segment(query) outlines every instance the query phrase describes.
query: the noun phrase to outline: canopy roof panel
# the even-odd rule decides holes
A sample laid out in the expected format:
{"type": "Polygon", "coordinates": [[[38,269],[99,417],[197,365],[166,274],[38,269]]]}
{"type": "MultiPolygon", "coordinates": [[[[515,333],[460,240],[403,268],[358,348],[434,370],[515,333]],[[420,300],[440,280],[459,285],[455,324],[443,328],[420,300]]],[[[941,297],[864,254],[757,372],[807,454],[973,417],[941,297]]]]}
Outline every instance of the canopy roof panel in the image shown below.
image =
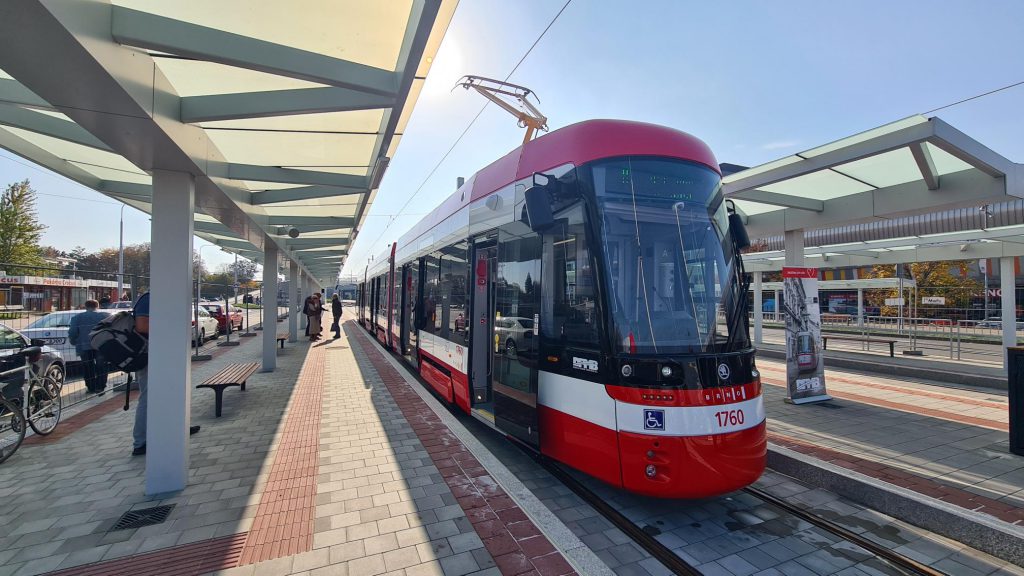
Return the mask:
{"type": "Polygon", "coordinates": [[[789,230],[805,230],[847,225],[1005,200],[1009,196],[1024,197],[1017,165],[982,145],[938,118],[916,115],[723,177],[724,192],[746,216],[749,232],[755,236],[777,235],[789,230]]]}
{"type": "Polygon", "coordinates": [[[178,0],[171,2],[164,0],[113,0],[114,4],[168,18],[271,42],[383,69],[395,70],[400,56],[405,31],[413,4],[412,0],[389,0],[385,2],[368,2],[361,0],[291,0],[285,4],[277,0],[178,0]]]}
{"type": "Polygon", "coordinates": [[[458,0],[396,0],[382,3],[353,0],[296,0],[285,7],[277,0],[180,0],[122,0],[67,3],[30,0],[20,7],[0,5],[0,147],[148,212],[152,169],[190,171],[197,177],[197,210],[196,233],[235,252],[261,253],[265,242],[272,242],[321,280],[326,260],[337,271],[394,153],[458,0]],[[307,256],[307,251],[336,250],[329,255],[307,256]],[[40,54],[60,54],[40,66],[40,54]],[[286,236],[292,226],[301,232],[296,240],[286,236]]]}

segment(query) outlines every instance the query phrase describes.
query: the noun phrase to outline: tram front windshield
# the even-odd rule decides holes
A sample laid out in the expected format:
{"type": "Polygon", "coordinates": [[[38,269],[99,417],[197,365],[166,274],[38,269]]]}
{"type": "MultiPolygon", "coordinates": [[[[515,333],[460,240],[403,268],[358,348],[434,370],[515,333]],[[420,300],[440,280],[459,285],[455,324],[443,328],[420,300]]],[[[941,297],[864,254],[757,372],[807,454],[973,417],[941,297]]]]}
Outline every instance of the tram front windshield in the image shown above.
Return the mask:
{"type": "Polygon", "coordinates": [[[600,233],[604,252],[606,289],[609,294],[613,345],[622,354],[682,354],[726,352],[749,347],[745,323],[739,320],[741,291],[736,273],[732,241],[728,231],[728,219],[720,189],[720,175],[701,164],[663,158],[629,157],[594,163],[589,170],[600,216],[600,233]]]}

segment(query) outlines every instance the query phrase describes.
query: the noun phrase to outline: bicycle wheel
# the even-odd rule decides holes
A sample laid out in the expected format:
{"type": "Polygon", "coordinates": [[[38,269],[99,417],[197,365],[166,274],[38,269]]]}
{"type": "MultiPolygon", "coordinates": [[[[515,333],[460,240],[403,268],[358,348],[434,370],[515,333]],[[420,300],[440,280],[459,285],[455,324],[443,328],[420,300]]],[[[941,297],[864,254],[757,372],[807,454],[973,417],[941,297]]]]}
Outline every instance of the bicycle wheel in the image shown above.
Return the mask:
{"type": "Polygon", "coordinates": [[[34,379],[29,388],[28,396],[29,404],[26,411],[29,425],[37,434],[44,435],[50,434],[56,427],[60,419],[62,408],[61,385],[54,379],[48,376],[34,379]]]}
{"type": "Polygon", "coordinates": [[[26,421],[19,407],[15,406],[5,398],[0,397],[0,463],[9,458],[18,448],[24,438],[26,426],[26,421]]]}

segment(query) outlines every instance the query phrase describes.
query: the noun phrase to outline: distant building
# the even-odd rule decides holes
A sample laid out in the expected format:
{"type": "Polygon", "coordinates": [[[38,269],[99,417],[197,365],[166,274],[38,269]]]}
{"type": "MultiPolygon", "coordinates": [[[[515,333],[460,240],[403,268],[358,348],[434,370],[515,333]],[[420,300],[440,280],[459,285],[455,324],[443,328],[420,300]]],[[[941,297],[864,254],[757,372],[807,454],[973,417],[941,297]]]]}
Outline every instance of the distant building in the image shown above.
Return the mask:
{"type": "MultiPolygon", "coordinates": [[[[7,311],[11,310],[43,312],[81,308],[86,300],[107,297],[114,301],[119,301],[116,281],[60,277],[12,276],[0,273],[0,310],[7,311]]],[[[131,291],[131,284],[124,284],[124,290],[131,291]]]]}

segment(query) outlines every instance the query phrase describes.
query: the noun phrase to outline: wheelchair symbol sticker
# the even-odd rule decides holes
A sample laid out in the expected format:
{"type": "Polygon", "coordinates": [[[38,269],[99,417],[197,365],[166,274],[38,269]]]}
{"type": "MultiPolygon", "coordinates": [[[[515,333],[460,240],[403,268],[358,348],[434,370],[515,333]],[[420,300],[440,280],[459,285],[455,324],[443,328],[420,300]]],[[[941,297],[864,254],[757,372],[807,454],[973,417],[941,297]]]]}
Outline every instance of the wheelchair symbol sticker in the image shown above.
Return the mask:
{"type": "Polygon", "coordinates": [[[644,409],[644,430],[659,430],[663,431],[665,428],[665,417],[664,410],[644,409]]]}

